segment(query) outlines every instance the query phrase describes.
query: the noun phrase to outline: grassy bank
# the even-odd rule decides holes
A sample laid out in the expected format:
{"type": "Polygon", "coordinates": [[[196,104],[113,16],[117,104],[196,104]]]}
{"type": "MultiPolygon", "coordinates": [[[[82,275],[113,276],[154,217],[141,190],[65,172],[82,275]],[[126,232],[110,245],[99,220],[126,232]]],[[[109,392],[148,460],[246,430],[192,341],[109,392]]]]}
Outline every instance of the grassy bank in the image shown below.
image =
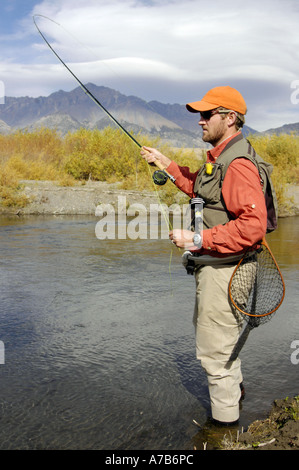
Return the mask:
{"type": "MultiPolygon", "coordinates": [[[[81,129],[62,138],[57,132],[47,129],[41,129],[34,132],[18,131],[12,134],[0,136],[0,205],[8,207],[23,207],[27,204],[27,200],[19,190],[21,180],[44,180],[57,181],[60,185],[69,186],[86,180],[103,181],[110,183],[121,182],[121,189],[154,190],[151,174],[154,170],[145,163],[140,157],[140,149],[120,131],[109,128],[102,130],[91,130],[81,129]]],[[[277,192],[279,203],[285,202],[284,189],[288,183],[297,184],[299,176],[298,169],[299,143],[299,136],[291,135],[272,136],[262,137],[249,137],[257,152],[274,166],[273,181],[277,192]]],[[[154,140],[144,136],[137,136],[137,140],[145,145],[156,147],[183,166],[188,166],[192,171],[196,171],[205,158],[205,152],[197,149],[174,149],[158,140],[154,140]]],[[[161,187],[155,187],[160,192],[162,201],[171,204],[178,190],[171,183],[161,187]]]]}
{"type": "Polygon", "coordinates": [[[267,418],[263,420],[258,420],[253,422],[244,433],[240,434],[235,441],[230,436],[226,435],[221,444],[221,448],[225,450],[299,450],[299,396],[294,397],[287,397],[284,399],[275,400],[267,418]]]}

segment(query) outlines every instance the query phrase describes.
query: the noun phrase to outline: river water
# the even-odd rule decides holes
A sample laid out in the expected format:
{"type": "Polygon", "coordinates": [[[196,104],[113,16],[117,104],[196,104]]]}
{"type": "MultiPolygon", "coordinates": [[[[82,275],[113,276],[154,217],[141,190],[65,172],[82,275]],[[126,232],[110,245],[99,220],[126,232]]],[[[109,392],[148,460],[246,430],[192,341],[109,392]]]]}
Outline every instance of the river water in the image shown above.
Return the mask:
{"type": "MultiPolygon", "coordinates": [[[[209,415],[209,399],[205,375],[195,358],[194,335],[192,321],[195,290],[193,277],[187,275],[181,263],[181,256],[167,240],[99,240],[95,235],[96,218],[92,217],[0,217],[0,272],[1,312],[0,337],[2,348],[0,370],[1,395],[0,404],[0,449],[30,449],[181,450],[192,449],[192,441],[198,430],[193,420],[203,425],[209,415]]],[[[279,229],[268,237],[269,244],[282,270],[286,286],[286,299],[271,321],[252,331],[241,353],[247,395],[243,404],[240,425],[246,427],[252,420],[265,417],[274,399],[297,395],[299,391],[299,357],[293,344],[299,348],[298,283],[298,239],[299,217],[280,219],[279,229]]]]}

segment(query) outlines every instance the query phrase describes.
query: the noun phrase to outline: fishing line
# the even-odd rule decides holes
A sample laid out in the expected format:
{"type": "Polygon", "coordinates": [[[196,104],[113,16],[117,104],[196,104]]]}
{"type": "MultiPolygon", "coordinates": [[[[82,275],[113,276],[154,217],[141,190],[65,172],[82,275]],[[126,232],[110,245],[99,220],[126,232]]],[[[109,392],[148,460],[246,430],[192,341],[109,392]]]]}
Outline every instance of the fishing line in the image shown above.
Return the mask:
{"type": "MultiPolygon", "coordinates": [[[[33,16],[33,21],[39,33],[47,45],[56,57],[61,63],[68,71],[78,83],[81,88],[88,97],[107,114],[110,119],[124,132],[127,137],[133,141],[135,145],[137,145],[139,149],[142,149],[142,146],[137,140],[108,110],[93,94],[82,82],[75,74],[71,69],[58,54],[42,32],[38,25],[35,18],[40,17],[50,21],[58,26],[62,28],[60,24],[44,15],[37,14],[33,16]]],[[[158,161],[154,164],[161,169],[154,172],[153,177],[155,184],[160,185],[164,185],[169,178],[173,183],[175,180],[171,175],[170,176],[158,161]]],[[[67,30],[63,27],[64,31],[67,30]]]]}
{"type": "MultiPolygon", "coordinates": [[[[59,23],[44,15],[37,14],[33,16],[33,21],[36,28],[42,38],[52,52],[60,62],[68,71],[77,82],[86,95],[99,107],[104,111],[104,112],[139,149],[143,148],[142,146],[131,133],[126,130],[125,128],[106,108],[93,94],[82,82],[77,76],[58,54],[42,32],[37,24],[36,19],[37,17],[46,19],[46,20],[50,21],[60,27],[62,27],[59,23]]],[[[157,161],[153,164],[148,164],[147,167],[151,177],[152,177],[155,184],[160,186],[165,184],[168,179],[174,183],[175,179],[169,174],[167,172],[160,163],[161,162],[157,161]],[[155,171],[152,176],[149,166],[156,165],[160,169],[155,171]]],[[[163,207],[161,203],[160,198],[158,194],[157,188],[154,186],[157,198],[159,201],[162,212],[169,232],[172,228],[170,220],[163,207]]],[[[64,31],[66,31],[64,27],[64,31]]]]}
{"type": "Polygon", "coordinates": [[[56,57],[68,71],[78,83],[82,89],[95,103],[97,105],[110,117],[110,119],[130,138],[141,150],[142,146],[121,124],[100,102],[88,89],[62,59],[48,41],[38,26],[35,20],[36,17],[42,17],[54,23],[60,27],[60,24],[49,18],[43,15],[34,15],[33,18],[34,23],[39,33],[45,42],[56,57]]]}

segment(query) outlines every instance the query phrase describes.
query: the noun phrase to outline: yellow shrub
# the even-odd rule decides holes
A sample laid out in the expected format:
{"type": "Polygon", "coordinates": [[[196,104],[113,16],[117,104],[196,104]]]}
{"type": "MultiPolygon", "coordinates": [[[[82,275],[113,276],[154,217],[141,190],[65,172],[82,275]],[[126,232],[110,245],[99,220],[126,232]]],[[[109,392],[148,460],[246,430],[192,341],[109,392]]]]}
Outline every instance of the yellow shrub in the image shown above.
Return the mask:
{"type": "Polygon", "coordinates": [[[257,136],[251,136],[248,138],[258,154],[266,161],[273,165],[273,172],[271,178],[273,182],[277,196],[279,204],[285,203],[285,189],[287,184],[298,184],[299,180],[299,172],[298,168],[299,158],[299,136],[294,134],[282,134],[278,135],[274,134],[273,135],[257,136]]]}
{"type": "Polygon", "coordinates": [[[137,146],[132,142],[120,131],[108,127],[102,131],[81,129],[75,133],[67,135],[65,141],[65,155],[64,166],[66,171],[71,174],[77,179],[90,179],[109,182],[120,181],[135,172],[135,163],[138,150],[137,146]]]}
{"type": "Polygon", "coordinates": [[[28,203],[27,198],[20,194],[18,190],[20,189],[19,178],[17,172],[11,168],[8,168],[0,164],[0,205],[7,207],[14,206],[23,207],[28,203]]]}
{"type": "Polygon", "coordinates": [[[62,142],[61,138],[57,132],[53,130],[42,128],[33,132],[23,131],[17,131],[11,134],[0,136],[0,158],[2,162],[17,154],[21,155],[25,159],[32,160],[37,158],[42,159],[48,162],[54,162],[57,164],[61,158],[62,146],[61,147],[62,142]]]}
{"type": "MultiPolygon", "coordinates": [[[[63,137],[55,131],[47,129],[40,129],[33,132],[21,131],[6,135],[0,135],[0,164],[1,170],[0,187],[2,204],[12,202],[18,190],[20,180],[32,179],[39,180],[54,180],[67,185],[74,184],[75,180],[94,180],[111,182],[120,182],[123,189],[153,190],[152,173],[157,169],[148,165],[140,156],[140,148],[120,130],[108,127],[103,130],[96,130],[80,129],[63,137]]],[[[251,136],[249,139],[256,150],[263,158],[274,165],[273,179],[279,202],[284,200],[284,190],[287,183],[297,184],[299,175],[298,170],[299,142],[299,135],[272,135],[270,136],[251,136]]],[[[135,138],[143,145],[156,148],[180,165],[189,167],[191,172],[196,172],[205,159],[205,150],[175,149],[166,144],[162,144],[158,137],[154,139],[144,135],[139,135],[135,138]]],[[[168,183],[164,186],[155,188],[159,192],[162,201],[172,204],[179,190],[172,183],[168,183]]]]}

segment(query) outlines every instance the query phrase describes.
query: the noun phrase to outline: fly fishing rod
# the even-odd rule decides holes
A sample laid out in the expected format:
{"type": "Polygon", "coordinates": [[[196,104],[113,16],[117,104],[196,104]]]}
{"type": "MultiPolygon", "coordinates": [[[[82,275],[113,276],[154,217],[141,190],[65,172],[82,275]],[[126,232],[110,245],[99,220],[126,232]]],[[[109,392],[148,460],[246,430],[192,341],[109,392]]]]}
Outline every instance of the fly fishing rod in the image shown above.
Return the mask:
{"type": "MultiPolygon", "coordinates": [[[[124,133],[128,137],[141,149],[143,148],[141,144],[135,139],[133,135],[126,130],[121,124],[104,106],[92,93],[81,81],[59,55],[51,45],[38,26],[36,20],[37,17],[41,17],[54,23],[59,26],[62,26],[53,20],[43,15],[37,14],[33,16],[33,21],[39,33],[47,45],[56,57],[61,63],[68,71],[78,83],[87,96],[108,115],[108,116],[124,133]]],[[[175,179],[172,175],[168,174],[158,160],[157,162],[150,164],[151,166],[156,165],[160,169],[155,171],[152,176],[153,180],[156,185],[164,185],[169,178],[174,184],[175,179]]]]}

